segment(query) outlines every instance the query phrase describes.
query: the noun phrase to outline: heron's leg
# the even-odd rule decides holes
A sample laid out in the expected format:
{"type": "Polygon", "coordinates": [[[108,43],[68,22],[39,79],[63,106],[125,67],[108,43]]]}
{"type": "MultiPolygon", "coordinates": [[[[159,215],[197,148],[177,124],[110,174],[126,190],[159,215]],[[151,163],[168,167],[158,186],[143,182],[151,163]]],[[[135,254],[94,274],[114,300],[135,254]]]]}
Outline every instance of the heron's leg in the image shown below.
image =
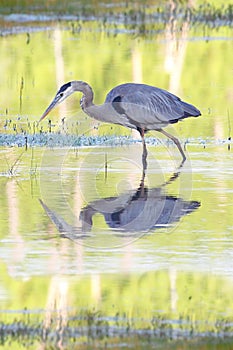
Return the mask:
{"type": "Polygon", "coordinates": [[[144,136],[142,139],[143,147],[142,161],[143,167],[143,169],[144,175],[147,168],[147,154],[148,154],[145,141],[144,136]]]}
{"type": "Polygon", "coordinates": [[[182,163],[186,160],[186,157],[180,143],[178,139],[172,135],[162,129],[158,129],[160,130],[155,130],[161,132],[163,134],[167,137],[171,139],[176,145],[180,152],[183,158],[183,162],[182,163]]]}
{"type": "Polygon", "coordinates": [[[142,159],[143,170],[144,174],[147,168],[147,156],[148,152],[147,151],[146,144],[144,136],[144,129],[142,129],[138,128],[138,130],[141,136],[142,140],[143,149],[142,158],[142,159]]]}

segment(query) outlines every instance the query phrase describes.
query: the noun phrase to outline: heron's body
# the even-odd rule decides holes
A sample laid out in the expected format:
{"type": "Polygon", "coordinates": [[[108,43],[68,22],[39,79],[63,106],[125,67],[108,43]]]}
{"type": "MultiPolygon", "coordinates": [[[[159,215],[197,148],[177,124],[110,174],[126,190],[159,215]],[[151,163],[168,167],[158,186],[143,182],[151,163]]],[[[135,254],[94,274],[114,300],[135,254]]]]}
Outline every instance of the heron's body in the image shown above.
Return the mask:
{"type": "Polygon", "coordinates": [[[175,123],[182,119],[192,116],[199,116],[200,112],[197,108],[183,101],[178,97],[165,90],[155,87],[143,84],[130,83],[126,83],[113,88],[107,95],[105,103],[117,104],[115,109],[119,114],[123,114],[126,120],[131,123],[131,128],[142,129],[145,131],[152,130],[159,130],[169,124],[175,123]],[[123,107],[121,111],[119,107],[123,107]]]}
{"type": "Polygon", "coordinates": [[[162,129],[168,125],[175,123],[181,120],[192,116],[195,117],[201,115],[200,111],[194,106],[183,101],[178,97],[168,91],[155,87],[143,84],[128,83],[116,86],[107,95],[104,104],[100,105],[94,105],[93,100],[94,96],[92,88],[86,82],[80,81],[73,81],[63,85],[57,93],[54,99],[42,116],[41,121],[57,104],[61,102],[71,94],[76,91],[80,91],[83,95],[80,102],[81,107],[86,114],[100,121],[117,124],[138,130],[142,138],[144,149],[144,159],[147,153],[143,134],[149,130],[155,130],[160,132],[174,141],[178,148],[184,160],[186,159],[179,140],[162,129]]]}

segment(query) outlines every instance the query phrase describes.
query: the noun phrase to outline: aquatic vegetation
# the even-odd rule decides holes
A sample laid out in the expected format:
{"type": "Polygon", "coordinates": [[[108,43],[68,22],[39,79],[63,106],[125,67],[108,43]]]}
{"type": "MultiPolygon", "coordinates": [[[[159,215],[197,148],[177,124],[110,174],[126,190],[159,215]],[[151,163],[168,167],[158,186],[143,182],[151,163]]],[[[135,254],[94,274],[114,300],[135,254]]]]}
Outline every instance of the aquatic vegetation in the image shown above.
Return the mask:
{"type": "Polygon", "coordinates": [[[22,28],[17,31],[26,30],[30,31],[39,30],[42,24],[52,26],[58,21],[70,22],[70,27],[73,33],[79,33],[83,28],[83,24],[95,20],[98,22],[98,30],[104,31],[115,35],[126,30],[128,34],[141,35],[158,32],[164,29],[166,24],[175,20],[179,23],[187,22],[191,25],[203,25],[212,27],[228,26],[232,25],[233,17],[233,7],[231,3],[217,4],[206,2],[192,6],[187,2],[179,1],[169,2],[159,1],[156,3],[149,1],[140,1],[128,2],[123,7],[121,2],[94,3],[92,2],[65,2],[54,1],[48,4],[47,2],[43,5],[42,1],[27,2],[18,7],[18,2],[12,1],[12,5],[8,2],[1,4],[2,17],[0,17],[0,28],[2,35],[9,34],[11,30],[14,34],[15,28],[11,25],[17,23],[22,28]]]}
{"type": "Polygon", "coordinates": [[[110,317],[103,316],[100,311],[94,310],[83,310],[77,315],[74,311],[72,316],[63,322],[61,313],[51,313],[49,323],[39,321],[40,315],[26,310],[22,312],[22,316],[10,323],[0,322],[1,345],[6,346],[15,342],[19,342],[23,348],[33,348],[40,343],[50,347],[59,344],[69,349],[76,345],[84,347],[87,344],[98,347],[103,345],[107,348],[123,342],[127,342],[127,349],[134,345],[134,349],[140,349],[144,347],[151,349],[161,345],[163,349],[185,349],[189,346],[201,344],[201,349],[207,349],[219,339],[218,343],[226,346],[232,342],[232,320],[218,320],[213,324],[205,324],[205,333],[199,333],[203,325],[199,322],[194,322],[188,317],[181,317],[176,320],[168,320],[167,315],[153,317],[151,321],[146,319],[136,320],[128,318],[125,314],[117,313],[110,317]],[[182,346],[180,342],[182,338],[182,346]]]}

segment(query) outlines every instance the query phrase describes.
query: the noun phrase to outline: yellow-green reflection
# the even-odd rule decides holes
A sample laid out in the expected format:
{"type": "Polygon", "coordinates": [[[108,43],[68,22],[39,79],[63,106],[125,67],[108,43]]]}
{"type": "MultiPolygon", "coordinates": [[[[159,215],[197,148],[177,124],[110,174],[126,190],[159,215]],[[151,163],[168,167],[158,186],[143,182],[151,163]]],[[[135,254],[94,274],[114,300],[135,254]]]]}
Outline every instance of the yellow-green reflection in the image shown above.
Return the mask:
{"type": "MultiPolygon", "coordinates": [[[[178,271],[172,268],[171,269],[141,274],[102,275],[94,274],[90,276],[71,277],[58,275],[53,277],[34,277],[29,280],[18,281],[9,277],[7,281],[9,295],[14,295],[13,300],[9,302],[9,298],[2,302],[2,308],[10,310],[18,310],[18,313],[12,314],[5,312],[3,321],[7,324],[15,320],[33,324],[43,324],[46,329],[60,329],[61,334],[68,327],[80,327],[83,331],[83,342],[87,340],[87,335],[83,327],[96,325],[99,317],[104,317],[104,321],[98,321],[101,326],[110,328],[117,326],[126,330],[135,329],[154,330],[163,329],[164,333],[169,330],[174,332],[178,330],[190,332],[190,328],[194,334],[201,332],[207,336],[211,332],[216,335],[220,332],[232,330],[232,280],[224,277],[200,273],[178,271]],[[25,308],[30,311],[30,315],[24,315],[19,312],[25,308]]],[[[5,275],[4,267],[1,263],[1,273],[5,275]]]]}

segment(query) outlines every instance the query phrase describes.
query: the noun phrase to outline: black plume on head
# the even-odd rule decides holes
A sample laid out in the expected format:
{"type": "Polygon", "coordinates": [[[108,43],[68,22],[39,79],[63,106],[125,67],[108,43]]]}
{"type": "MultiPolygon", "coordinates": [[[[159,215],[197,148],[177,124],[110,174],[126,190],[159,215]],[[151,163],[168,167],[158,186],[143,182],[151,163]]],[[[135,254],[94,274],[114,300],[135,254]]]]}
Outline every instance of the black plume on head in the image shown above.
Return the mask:
{"type": "Polygon", "coordinates": [[[61,87],[58,92],[58,93],[63,92],[69,87],[71,86],[71,82],[69,82],[67,83],[62,86],[61,87]]]}

